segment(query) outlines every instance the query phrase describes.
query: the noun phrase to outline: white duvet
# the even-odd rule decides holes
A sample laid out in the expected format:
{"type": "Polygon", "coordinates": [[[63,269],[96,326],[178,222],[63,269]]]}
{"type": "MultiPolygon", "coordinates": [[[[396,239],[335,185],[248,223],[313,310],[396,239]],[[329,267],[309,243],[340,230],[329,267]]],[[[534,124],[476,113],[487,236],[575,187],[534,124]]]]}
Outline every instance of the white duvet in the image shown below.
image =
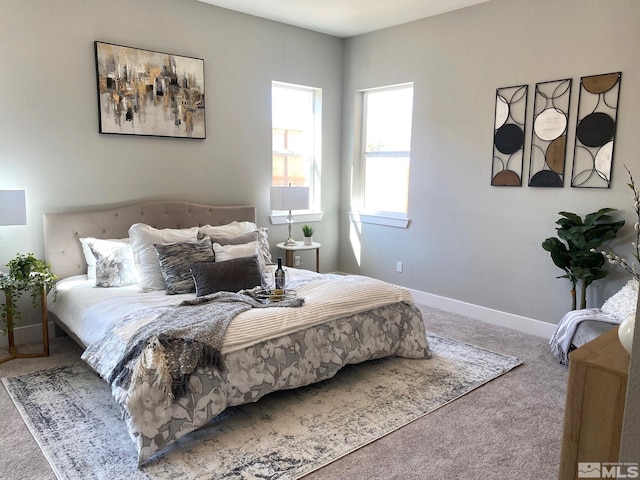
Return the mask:
{"type": "MultiPolygon", "coordinates": [[[[288,334],[318,323],[394,303],[414,303],[411,294],[405,289],[367,277],[353,276],[340,277],[339,288],[331,289],[334,276],[321,275],[307,270],[288,269],[288,283],[296,287],[297,294],[305,299],[305,315],[301,316],[296,309],[252,309],[237,316],[227,330],[222,353],[238,350],[262,341],[288,334]],[[368,288],[362,289],[363,282],[367,284],[368,288]]],[[[57,300],[49,299],[49,310],[55,315],[87,346],[101,339],[117,321],[129,316],[136,317],[140,311],[150,308],[153,316],[143,318],[130,327],[136,330],[165,310],[161,307],[171,308],[186,299],[194,298],[194,294],[167,295],[165,291],[141,292],[137,285],[115,288],[95,287],[95,281],[87,279],[86,274],[62,279],[58,284],[57,300]]]]}

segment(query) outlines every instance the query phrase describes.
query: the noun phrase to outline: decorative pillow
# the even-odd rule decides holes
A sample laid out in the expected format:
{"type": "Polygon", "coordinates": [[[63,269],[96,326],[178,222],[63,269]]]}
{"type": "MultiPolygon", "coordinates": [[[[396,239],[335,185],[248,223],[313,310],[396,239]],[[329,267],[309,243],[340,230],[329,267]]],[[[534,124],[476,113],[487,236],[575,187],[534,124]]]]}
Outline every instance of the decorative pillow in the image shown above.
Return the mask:
{"type": "Polygon", "coordinates": [[[122,239],[99,239],[91,237],[79,238],[87,266],[87,275],[89,279],[96,279],[96,259],[89,245],[93,245],[100,249],[110,246],[116,245],[120,245],[124,243],[130,244],[130,239],[126,238],[122,239]]]}
{"type": "Polygon", "coordinates": [[[155,247],[161,267],[161,270],[166,287],[166,294],[178,294],[191,293],[195,292],[195,287],[193,278],[190,269],[191,265],[202,262],[214,262],[214,253],[211,241],[208,237],[197,243],[188,243],[156,244],[155,247]]]}
{"type": "Polygon", "coordinates": [[[252,222],[245,221],[239,222],[235,221],[225,225],[216,225],[218,226],[207,225],[201,226],[199,230],[200,236],[204,236],[206,235],[211,236],[213,235],[230,237],[231,236],[238,236],[258,230],[256,224],[252,222]]]}
{"type": "Polygon", "coordinates": [[[95,272],[96,286],[101,287],[118,287],[135,284],[137,279],[132,250],[130,245],[126,243],[99,246],[89,243],[89,247],[96,260],[95,267],[95,272]]]}
{"type": "Polygon", "coordinates": [[[138,285],[144,290],[152,291],[155,290],[164,290],[166,287],[162,274],[158,256],[154,245],[157,244],[197,242],[198,238],[198,227],[182,229],[157,229],[145,224],[138,223],[131,226],[129,230],[129,236],[133,250],[134,259],[138,274],[138,285]]]}
{"type": "Polygon", "coordinates": [[[236,258],[251,256],[257,254],[259,255],[257,240],[243,244],[233,245],[221,245],[217,243],[213,243],[213,249],[215,253],[215,261],[220,262],[230,260],[236,258]]]}
{"type": "Polygon", "coordinates": [[[261,285],[262,275],[260,265],[259,256],[256,254],[251,256],[234,258],[226,261],[221,261],[201,263],[195,264],[191,267],[191,271],[196,290],[196,296],[198,297],[221,291],[226,291],[237,292],[241,290],[255,287],[261,285]]]}
{"type": "Polygon", "coordinates": [[[268,228],[260,228],[252,232],[241,234],[220,234],[218,233],[209,235],[213,243],[217,243],[221,245],[231,245],[244,244],[253,241],[258,241],[259,251],[262,265],[273,264],[271,253],[269,248],[268,235],[268,228]]]}
{"type": "Polygon", "coordinates": [[[237,234],[228,235],[226,234],[213,234],[208,236],[211,240],[211,242],[219,244],[223,246],[228,245],[233,245],[244,244],[255,241],[259,240],[259,231],[254,231],[252,232],[244,233],[239,235],[237,234]]]}
{"type": "Polygon", "coordinates": [[[638,296],[638,280],[634,278],[627,282],[625,286],[622,287],[622,289],[605,301],[601,309],[605,313],[614,317],[621,321],[625,320],[628,316],[636,311],[636,307],[638,296]]]}
{"type": "Polygon", "coordinates": [[[262,257],[264,264],[273,264],[273,262],[270,250],[268,236],[268,228],[264,227],[258,228],[258,238],[260,253],[262,257]]]}

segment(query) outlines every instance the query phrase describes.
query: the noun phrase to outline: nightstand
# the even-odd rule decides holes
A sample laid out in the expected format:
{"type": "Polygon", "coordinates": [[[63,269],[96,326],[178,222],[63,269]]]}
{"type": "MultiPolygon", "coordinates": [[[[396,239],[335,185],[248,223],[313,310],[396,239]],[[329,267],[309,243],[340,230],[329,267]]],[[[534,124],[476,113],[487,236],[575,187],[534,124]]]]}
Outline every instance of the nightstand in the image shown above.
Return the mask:
{"type": "MultiPolygon", "coordinates": [[[[30,358],[45,357],[49,356],[48,318],[47,311],[47,291],[43,288],[40,301],[41,311],[42,335],[42,341],[43,345],[42,352],[32,353],[20,353],[15,345],[13,326],[13,315],[7,312],[7,331],[9,355],[2,358],[0,358],[0,364],[13,359],[20,358],[30,358]]],[[[9,303],[11,296],[11,291],[3,290],[6,297],[6,302],[9,303]]]]}
{"type": "Polygon", "coordinates": [[[311,245],[305,245],[304,242],[299,241],[294,245],[285,245],[285,242],[281,242],[276,245],[278,248],[285,251],[285,265],[289,267],[294,267],[294,252],[300,251],[315,250],[316,252],[316,269],[315,271],[319,273],[319,253],[321,244],[317,242],[312,242],[311,245]]]}
{"type": "Polygon", "coordinates": [[[569,356],[569,371],[559,476],[561,480],[579,478],[578,462],[617,462],[618,460],[627,385],[630,356],[622,346],[618,338],[618,326],[573,351],[569,356]]]}

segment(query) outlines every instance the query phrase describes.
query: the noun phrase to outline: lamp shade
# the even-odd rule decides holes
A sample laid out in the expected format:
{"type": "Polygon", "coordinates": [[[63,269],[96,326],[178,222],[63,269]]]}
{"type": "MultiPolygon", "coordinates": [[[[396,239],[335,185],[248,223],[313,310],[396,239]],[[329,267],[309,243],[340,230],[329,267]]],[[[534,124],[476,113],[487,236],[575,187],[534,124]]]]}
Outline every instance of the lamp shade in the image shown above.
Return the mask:
{"type": "Polygon", "coordinates": [[[271,186],[270,197],[271,210],[304,210],[309,208],[309,187],[299,186],[271,186]]]}
{"type": "Polygon", "coordinates": [[[0,226],[15,225],[26,225],[26,209],[25,190],[0,190],[0,226]]]}

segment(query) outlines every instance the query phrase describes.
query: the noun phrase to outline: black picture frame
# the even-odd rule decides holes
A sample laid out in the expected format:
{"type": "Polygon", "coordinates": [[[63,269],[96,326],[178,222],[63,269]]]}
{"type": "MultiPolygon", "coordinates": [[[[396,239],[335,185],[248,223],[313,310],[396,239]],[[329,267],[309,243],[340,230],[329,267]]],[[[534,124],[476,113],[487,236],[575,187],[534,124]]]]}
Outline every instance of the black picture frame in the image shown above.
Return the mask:
{"type": "Polygon", "coordinates": [[[610,188],[613,162],[618,109],[622,72],[611,73],[581,77],[577,118],[571,187],[580,188],[610,188]]]}
{"type": "Polygon", "coordinates": [[[506,87],[496,89],[494,122],[492,166],[491,186],[522,186],[522,173],[525,135],[528,86],[523,84],[518,86],[506,87]]]}
{"type": "Polygon", "coordinates": [[[99,133],[104,134],[131,135],[198,139],[206,139],[204,63],[203,59],[160,52],[95,41],[96,74],[97,78],[99,125],[99,133]]]}
{"type": "Polygon", "coordinates": [[[568,121],[572,84],[572,79],[566,79],[537,83],[535,87],[534,100],[534,108],[531,141],[529,179],[528,187],[549,187],[562,188],[564,184],[567,144],[568,121]]]}

